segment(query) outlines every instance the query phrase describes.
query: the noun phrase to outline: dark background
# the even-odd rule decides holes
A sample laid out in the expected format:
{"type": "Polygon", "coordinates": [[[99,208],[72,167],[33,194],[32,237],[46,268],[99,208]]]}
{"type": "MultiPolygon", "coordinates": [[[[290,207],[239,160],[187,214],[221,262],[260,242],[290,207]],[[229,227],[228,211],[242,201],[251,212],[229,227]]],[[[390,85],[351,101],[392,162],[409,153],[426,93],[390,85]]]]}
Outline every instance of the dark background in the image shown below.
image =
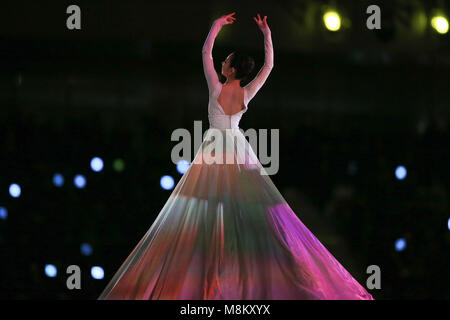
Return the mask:
{"type": "Polygon", "coordinates": [[[358,281],[365,287],[367,265],[378,265],[381,269],[381,290],[369,290],[375,299],[449,299],[449,160],[450,42],[448,33],[440,36],[430,25],[429,18],[439,10],[449,17],[450,7],[448,1],[170,1],[40,1],[1,1],[0,9],[0,205],[8,210],[8,218],[0,221],[0,297],[4,299],[96,299],[121,264],[152,224],[171,192],[160,188],[160,176],[170,173],[177,181],[181,178],[170,158],[172,130],[186,128],[193,133],[193,120],[203,120],[203,131],[208,127],[207,116],[208,92],[202,69],[201,49],[212,22],[223,14],[236,12],[237,22],[223,28],[216,40],[213,55],[217,71],[228,54],[238,48],[250,53],[257,62],[253,77],[264,61],[263,38],[252,18],[255,14],[267,15],[274,46],[274,68],[265,85],[251,103],[240,124],[241,128],[280,128],[280,171],[271,178],[302,221],[358,281]],[[344,18],[342,29],[335,33],[325,30],[321,16],[331,5],[344,18]],[[373,3],[379,5],[382,13],[382,30],[376,31],[366,29],[366,8],[373,3]],[[66,267],[73,264],[80,265],[82,272],[82,290],[66,289],[66,267]],[[82,30],[67,30],[65,9],[72,3],[81,7],[82,30]],[[100,173],[90,170],[90,159],[95,156],[102,157],[105,167],[100,173]],[[89,275],[93,265],[103,266],[105,278],[97,281],[89,275]],[[74,174],[84,174],[87,180],[86,188],[78,189],[73,184],[74,174]],[[43,268],[49,262],[58,268],[57,278],[47,278],[43,268]],[[10,197],[8,189],[11,183],[18,183],[23,191],[19,198],[10,197]],[[65,176],[64,187],[53,186],[52,177],[57,171],[65,176]],[[84,257],[80,252],[80,243],[92,244],[94,254],[84,257]],[[407,178],[396,180],[395,169],[400,165],[407,167],[407,178]],[[395,240],[402,237],[408,242],[405,251],[395,251],[395,240]],[[111,165],[117,157],[125,161],[125,169],[119,173],[111,165]]]}

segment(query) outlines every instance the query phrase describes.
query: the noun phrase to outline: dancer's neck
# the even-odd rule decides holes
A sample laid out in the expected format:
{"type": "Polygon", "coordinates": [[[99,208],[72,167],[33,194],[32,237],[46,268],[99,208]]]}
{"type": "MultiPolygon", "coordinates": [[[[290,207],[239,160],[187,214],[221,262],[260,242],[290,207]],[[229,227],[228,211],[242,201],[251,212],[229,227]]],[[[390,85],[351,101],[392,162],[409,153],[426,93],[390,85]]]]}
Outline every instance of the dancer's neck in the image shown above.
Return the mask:
{"type": "Polygon", "coordinates": [[[240,86],[240,80],[238,79],[227,79],[224,83],[224,85],[229,86],[240,86]]]}

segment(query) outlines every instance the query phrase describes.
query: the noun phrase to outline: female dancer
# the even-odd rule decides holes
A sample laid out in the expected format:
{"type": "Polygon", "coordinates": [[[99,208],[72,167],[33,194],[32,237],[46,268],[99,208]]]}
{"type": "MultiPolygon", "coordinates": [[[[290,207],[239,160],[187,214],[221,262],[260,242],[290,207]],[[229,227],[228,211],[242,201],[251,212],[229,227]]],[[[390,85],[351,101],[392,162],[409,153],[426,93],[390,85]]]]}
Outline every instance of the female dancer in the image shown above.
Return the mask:
{"type": "Polygon", "coordinates": [[[259,14],[254,19],[264,36],[265,61],[257,76],[243,88],[239,84],[254,68],[254,60],[237,52],[232,52],[222,64],[222,73],[226,78],[225,84],[221,84],[215,71],[212,56],[212,49],[215,38],[224,25],[234,23],[233,13],[221,17],[214,22],[204,44],[202,53],[204,70],[209,92],[208,114],[210,125],[202,144],[192,163],[175,188],[153,224],[122,265],[104,290],[99,299],[276,299],[373,299],[371,295],[359,284],[300,221],[267,175],[261,174],[264,169],[238,126],[242,116],[247,110],[248,104],[267,79],[273,67],[273,52],[271,35],[266,16],[262,20],[259,14]],[[222,161],[204,161],[212,156],[222,161]],[[216,147],[213,152],[204,151],[212,146],[216,147]]]}

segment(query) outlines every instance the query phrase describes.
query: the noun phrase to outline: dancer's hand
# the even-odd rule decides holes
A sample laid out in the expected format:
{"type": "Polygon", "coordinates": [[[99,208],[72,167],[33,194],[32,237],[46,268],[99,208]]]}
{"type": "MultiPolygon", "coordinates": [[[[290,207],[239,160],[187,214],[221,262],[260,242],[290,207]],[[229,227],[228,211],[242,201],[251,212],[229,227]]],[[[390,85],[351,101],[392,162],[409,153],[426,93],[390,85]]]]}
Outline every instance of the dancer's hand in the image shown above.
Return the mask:
{"type": "Polygon", "coordinates": [[[253,18],[257,24],[259,28],[263,33],[264,34],[269,33],[271,32],[269,27],[267,23],[267,16],[263,16],[265,17],[262,19],[261,18],[259,12],[257,15],[258,18],[255,17],[253,18]]]}
{"type": "Polygon", "coordinates": [[[217,23],[221,28],[224,25],[228,24],[232,24],[236,18],[235,18],[232,16],[236,13],[234,11],[233,13],[225,15],[222,16],[214,21],[214,23],[217,23]]]}

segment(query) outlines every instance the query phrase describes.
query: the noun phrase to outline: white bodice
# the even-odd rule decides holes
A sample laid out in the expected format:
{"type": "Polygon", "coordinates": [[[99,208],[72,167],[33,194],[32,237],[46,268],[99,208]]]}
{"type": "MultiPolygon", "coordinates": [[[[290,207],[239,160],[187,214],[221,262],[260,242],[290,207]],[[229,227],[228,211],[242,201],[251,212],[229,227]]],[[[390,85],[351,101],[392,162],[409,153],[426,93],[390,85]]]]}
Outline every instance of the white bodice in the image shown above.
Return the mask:
{"type": "Polygon", "coordinates": [[[209,96],[208,113],[209,123],[211,128],[226,129],[238,129],[240,120],[243,114],[247,111],[248,107],[247,108],[248,101],[246,92],[246,88],[244,86],[244,102],[245,108],[238,112],[234,114],[230,115],[226,115],[221,105],[219,104],[218,99],[222,89],[222,84],[218,89],[213,91],[209,96]]]}

